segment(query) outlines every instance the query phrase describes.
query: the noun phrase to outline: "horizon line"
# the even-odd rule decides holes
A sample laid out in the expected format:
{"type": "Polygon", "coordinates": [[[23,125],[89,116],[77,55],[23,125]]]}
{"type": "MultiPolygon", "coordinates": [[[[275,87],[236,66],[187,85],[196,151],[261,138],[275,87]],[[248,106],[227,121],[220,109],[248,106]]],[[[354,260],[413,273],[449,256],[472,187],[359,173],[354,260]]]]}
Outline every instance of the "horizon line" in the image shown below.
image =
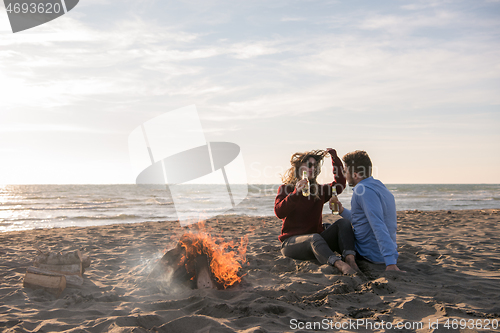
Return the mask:
{"type": "MultiPolygon", "coordinates": [[[[94,186],[101,185],[105,186],[114,185],[131,185],[152,186],[175,185],[217,185],[226,186],[226,184],[216,184],[218,183],[210,184],[146,184],[124,183],[20,183],[16,184],[0,184],[0,187],[7,186],[24,186],[47,185],[85,185],[94,186]]],[[[383,184],[387,185],[500,185],[500,183],[393,183],[388,182],[383,184]]],[[[246,183],[246,185],[283,185],[283,183],[246,183]]],[[[234,183],[233,185],[245,185],[245,183],[234,183]]],[[[328,184],[327,182],[323,184],[328,184]]]]}

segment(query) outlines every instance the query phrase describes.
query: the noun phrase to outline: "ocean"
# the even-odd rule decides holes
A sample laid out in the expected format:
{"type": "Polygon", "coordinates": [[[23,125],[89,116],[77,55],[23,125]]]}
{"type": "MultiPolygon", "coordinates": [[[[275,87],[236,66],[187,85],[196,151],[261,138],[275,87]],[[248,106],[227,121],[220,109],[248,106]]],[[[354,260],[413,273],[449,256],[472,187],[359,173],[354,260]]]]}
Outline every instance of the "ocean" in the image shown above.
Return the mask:
{"type": "MultiPolygon", "coordinates": [[[[112,185],[0,185],[0,232],[46,228],[78,226],[82,227],[120,223],[134,223],[150,221],[158,221],[177,220],[177,210],[166,186],[112,185]]],[[[500,209],[500,184],[387,184],[387,188],[394,194],[398,210],[435,210],[500,209]]],[[[249,184],[247,197],[235,207],[225,212],[224,215],[268,216],[274,215],[273,206],[279,184],[273,185],[259,185],[249,184]]],[[[183,214],[198,218],[208,214],[227,197],[226,185],[190,185],[185,192],[185,200],[189,201],[191,196],[198,198],[197,203],[184,208],[183,214]]],[[[351,188],[347,188],[339,197],[345,208],[350,208],[351,188]]],[[[328,205],[324,205],[324,214],[330,213],[328,205]]]]}

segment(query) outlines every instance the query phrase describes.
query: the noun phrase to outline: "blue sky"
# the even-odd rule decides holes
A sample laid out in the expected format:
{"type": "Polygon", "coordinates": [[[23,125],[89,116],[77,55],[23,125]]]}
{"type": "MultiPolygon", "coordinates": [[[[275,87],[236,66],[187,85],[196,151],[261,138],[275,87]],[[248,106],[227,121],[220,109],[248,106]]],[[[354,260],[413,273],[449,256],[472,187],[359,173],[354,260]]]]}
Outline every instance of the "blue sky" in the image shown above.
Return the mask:
{"type": "MultiPolygon", "coordinates": [[[[134,183],[137,175],[131,167],[128,149],[128,135],[140,124],[166,112],[190,105],[196,105],[207,140],[233,142],[240,145],[249,183],[278,183],[293,152],[332,147],[341,155],[356,149],[367,150],[376,166],[375,176],[387,183],[500,183],[500,93],[500,1],[152,1],[123,1],[83,0],[69,13],[51,22],[16,34],[12,33],[4,7],[0,7],[0,184],[81,184],[134,183]]],[[[329,181],[331,177],[326,167],[320,180],[329,181]]]]}

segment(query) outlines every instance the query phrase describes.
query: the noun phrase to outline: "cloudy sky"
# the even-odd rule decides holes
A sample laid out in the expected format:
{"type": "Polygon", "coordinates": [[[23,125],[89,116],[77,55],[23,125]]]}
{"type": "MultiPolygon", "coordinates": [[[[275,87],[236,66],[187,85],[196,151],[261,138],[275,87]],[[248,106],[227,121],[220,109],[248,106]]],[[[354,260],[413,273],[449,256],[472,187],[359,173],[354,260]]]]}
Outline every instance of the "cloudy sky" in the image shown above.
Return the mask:
{"type": "Polygon", "coordinates": [[[356,149],[367,150],[376,168],[374,176],[387,183],[500,183],[500,1],[487,0],[297,1],[140,0],[129,1],[83,0],[69,13],[46,24],[13,34],[4,6],[0,4],[0,184],[101,184],[134,183],[137,175],[130,163],[128,136],[136,128],[150,119],[185,106],[196,105],[206,140],[232,142],[240,145],[249,183],[278,183],[294,152],[333,147],[342,155],[356,149]]]}

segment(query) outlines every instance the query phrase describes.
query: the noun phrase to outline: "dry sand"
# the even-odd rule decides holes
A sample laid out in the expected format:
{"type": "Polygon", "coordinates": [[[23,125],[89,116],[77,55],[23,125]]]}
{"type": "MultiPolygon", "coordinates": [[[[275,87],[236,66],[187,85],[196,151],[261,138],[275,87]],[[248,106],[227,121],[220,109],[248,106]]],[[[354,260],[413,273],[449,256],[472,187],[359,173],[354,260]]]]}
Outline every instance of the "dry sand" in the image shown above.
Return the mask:
{"type": "MultiPolygon", "coordinates": [[[[245,275],[242,283],[227,290],[193,289],[169,284],[165,281],[146,281],[145,276],[166,248],[173,246],[182,231],[176,222],[168,222],[112,225],[99,227],[53,229],[0,233],[0,331],[11,332],[241,332],[268,332],[307,331],[320,323],[326,331],[382,331],[382,327],[346,326],[350,322],[387,323],[407,325],[424,324],[422,329],[394,329],[390,332],[468,332],[483,331],[476,326],[489,324],[489,332],[500,331],[494,328],[495,320],[500,320],[500,257],[498,247],[500,240],[500,210],[476,210],[470,211],[398,212],[399,267],[407,273],[386,273],[383,266],[360,262],[360,267],[366,276],[342,276],[336,269],[310,261],[300,261],[282,257],[278,237],[282,221],[274,217],[224,217],[206,222],[213,232],[229,240],[248,235],[247,265],[241,270],[245,275]],[[93,259],[84,276],[85,283],[79,288],[68,288],[57,298],[45,291],[22,288],[22,279],[35,254],[35,245],[54,250],[72,250],[80,248],[93,259]],[[457,329],[443,327],[447,319],[456,319],[457,329]],[[439,330],[429,328],[429,323],[439,322],[439,330]],[[460,319],[467,323],[468,328],[460,330],[460,319]]],[[[325,222],[334,220],[333,216],[324,216],[325,222]]]]}

